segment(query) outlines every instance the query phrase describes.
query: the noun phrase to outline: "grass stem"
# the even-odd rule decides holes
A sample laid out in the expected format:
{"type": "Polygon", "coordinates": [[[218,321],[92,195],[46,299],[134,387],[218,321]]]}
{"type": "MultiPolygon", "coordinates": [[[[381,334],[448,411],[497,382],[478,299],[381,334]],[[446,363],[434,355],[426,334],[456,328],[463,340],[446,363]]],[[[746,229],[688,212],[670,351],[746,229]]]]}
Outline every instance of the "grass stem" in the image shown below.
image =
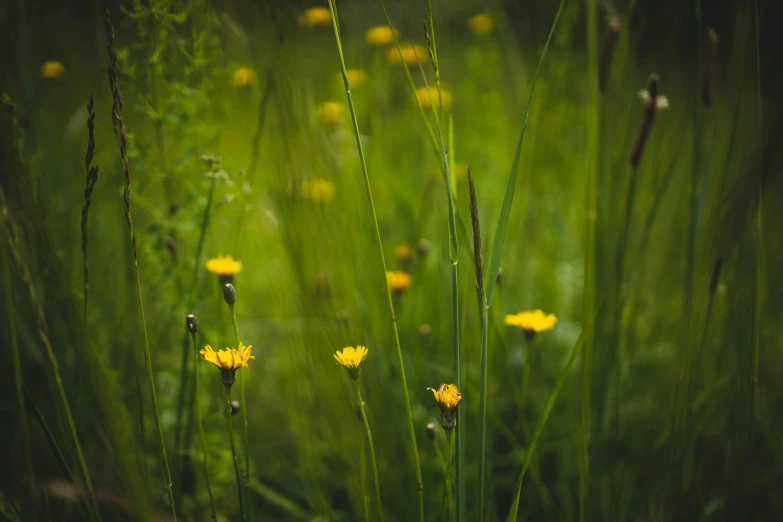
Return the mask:
{"type": "MultiPolygon", "coordinates": [[[[250,475],[248,446],[249,436],[246,398],[244,378],[243,374],[241,371],[239,376],[240,392],[240,399],[241,403],[240,408],[242,417],[244,441],[245,475],[246,482],[248,482],[250,475]]],[[[233,325],[237,348],[238,348],[241,343],[238,328],[238,324],[234,304],[229,304],[230,311],[232,316],[233,325]]]]}
{"type": "Polygon", "coordinates": [[[243,486],[240,469],[240,466],[237,458],[234,437],[231,392],[231,387],[226,385],[226,414],[228,423],[230,443],[234,468],[237,482],[239,507],[242,521],[246,521],[246,516],[244,511],[243,494],[243,486]]]}
{"type": "Polygon", "coordinates": [[[199,364],[200,358],[197,347],[196,332],[190,334],[192,342],[192,349],[196,356],[196,362],[194,370],[195,374],[195,403],[196,415],[200,438],[204,471],[205,482],[209,498],[211,515],[213,521],[217,521],[213,495],[210,483],[208,461],[201,409],[200,400],[200,373],[199,364]]]}
{"type": "Polygon", "coordinates": [[[384,518],[383,512],[383,508],[380,491],[380,486],[378,470],[373,440],[369,423],[367,418],[366,411],[362,398],[359,381],[358,379],[353,379],[354,386],[357,398],[357,403],[361,413],[364,427],[366,432],[374,478],[376,498],[380,520],[383,522],[384,518]]]}

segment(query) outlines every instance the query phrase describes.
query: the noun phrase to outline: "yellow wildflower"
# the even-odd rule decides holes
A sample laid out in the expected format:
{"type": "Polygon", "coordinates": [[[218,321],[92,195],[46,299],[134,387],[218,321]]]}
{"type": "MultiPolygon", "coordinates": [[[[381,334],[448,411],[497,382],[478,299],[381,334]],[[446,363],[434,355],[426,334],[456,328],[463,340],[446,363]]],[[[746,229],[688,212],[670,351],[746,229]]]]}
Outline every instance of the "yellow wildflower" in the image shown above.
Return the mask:
{"type": "Polygon", "coordinates": [[[322,123],[331,124],[335,124],[341,121],[345,113],[346,109],[344,104],[337,102],[323,102],[316,110],[316,114],[318,118],[322,123]]]}
{"type": "Polygon", "coordinates": [[[368,44],[375,46],[384,46],[392,44],[394,41],[394,36],[398,36],[399,32],[395,27],[393,31],[386,25],[381,26],[375,26],[368,29],[365,35],[365,38],[368,44]]]}
{"type": "MultiPolygon", "coordinates": [[[[419,101],[424,108],[427,109],[431,108],[433,104],[438,108],[439,101],[438,90],[434,87],[423,87],[416,90],[416,95],[419,101]]],[[[445,109],[450,107],[452,99],[451,93],[447,90],[441,87],[440,99],[441,107],[445,109]]]]}
{"type": "Polygon", "coordinates": [[[411,275],[405,272],[401,271],[387,271],[387,280],[390,287],[392,291],[399,293],[403,291],[409,287],[411,283],[412,279],[411,275]]]}
{"type": "Polygon", "coordinates": [[[387,61],[391,64],[396,65],[400,65],[404,62],[405,64],[410,66],[425,62],[428,56],[428,50],[421,45],[408,43],[402,43],[400,47],[402,54],[402,60],[396,46],[388,48],[385,54],[387,61]]]}
{"type": "Polygon", "coordinates": [[[528,340],[532,340],[536,333],[554,328],[557,321],[556,315],[550,314],[546,315],[540,310],[534,310],[532,311],[524,311],[517,314],[509,315],[505,315],[505,324],[521,328],[524,332],[528,340]]]}
{"type": "Polygon", "coordinates": [[[311,7],[299,16],[298,20],[300,25],[311,27],[318,26],[326,26],[331,24],[331,14],[329,9],[322,7],[311,7]]]}
{"type": "Polygon", "coordinates": [[[395,249],[395,255],[399,261],[403,263],[409,261],[412,256],[412,251],[410,247],[406,244],[399,244],[395,249]]]}
{"type": "Polygon", "coordinates": [[[210,345],[206,345],[199,353],[201,358],[212,364],[221,370],[221,378],[224,386],[231,387],[235,380],[235,372],[239,369],[248,367],[247,361],[256,357],[250,354],[252,346],[244,347],[241,341],[238,348],[229,348],[215,352],[210,345]]]}
{"type": "MultiPolygon", "coordinates": [[[[346,72],[349,84],[351,88],[358,87],[362,87],[366,82],[367,76],[364,70],[358,69],[348,69],[346,72]]],[[[343,79],[342,74],[338,73],[337,77],[342,85],[343,79]]]]}
{"type": "Polygon", "coordinates": [[[64,65],[58,61],[48,61],[41,65],[40,72],[41,77],[49,79],[53,79],[58,78],[64,75],[65,71],[64,65]]]}
{"type": "Polygon", "coordinates": [[[494,25],[494,21],[488,13],[481,13],[471,17],[468,21],[468,25],[473,33],[479,35],[486,34],[492,31],[494,25]]]}
{"type": "Polygon", "coordinates": [[[352,347],[346,347],[341,351],[338,350],[333,356],[337,363],[344,367],[348,372],[352,379],[357,379],[359,376],[361,371],[360,364],[367,358],[368,350],[365,346],[357,346],[356,348],[352,347]]]}
{"type": "Polygon", "coordinates": [[[257,83],[257,75],[254,69],[247,67],[241,67],[235,71],[233,79],[233,85],[236,87],[245,88],[253,86],[257,83]]]}
{"type": "Polygon", "coordinates": [[[335,191],[335,187],[332,182],[324,179],[304,180],[299,185],[299,192],[302,197],[317,201],[329,201],[334,197],[335,191]]]}
{"type": "Polygon", "coordinates": [[[231,283],[236,275],[242,270],[243,265],[241,261],[235,261],[232,256],[220,256],[210,259],[206,262],[206,267],[208,271],[218,276],[220,280],[221,284],[231,283]]]}
{"type": "Polygon", "coordinates": [[[437,389],[429,388],[426,389],[432,391],[436,401],[441,409],[441,425],[446,430],[452,430],[456,425],[456,416],[457,408],[462,398],[462,395],[455,384],[441,384],[437,389]]]}

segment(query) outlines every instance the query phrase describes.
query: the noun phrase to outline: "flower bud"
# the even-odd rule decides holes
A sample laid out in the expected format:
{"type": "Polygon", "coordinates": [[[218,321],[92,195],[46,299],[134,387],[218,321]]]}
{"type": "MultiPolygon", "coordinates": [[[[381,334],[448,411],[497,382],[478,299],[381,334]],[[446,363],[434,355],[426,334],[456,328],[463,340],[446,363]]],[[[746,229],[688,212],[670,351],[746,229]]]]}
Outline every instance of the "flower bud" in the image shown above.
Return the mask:
{"type": "Polygon", "coordinates": [[[223,295],[225,300],[227,304],[232,305],[236,302],[236,293],[235,289],[233,285],[228,283],[223,286],[223,295]]]}
{"type": "Polygon", "coordinates": [[[437,427],[434,423],[429,423],[426,425],[427,435],[431,440],[435,440],[437,437],[439,431],[437,427]]]}
{"type": "Polygon", "coordinates": [[[191,334],[195,335],[198,330],[198,322],[194,314],[189,314],[186,318],[186,325],[187,329],[191,334]]]}
{"type": "Polygon", "coordinates": [[[430,248],[430,242],[426,239],[421,238],[417,245],[417,250],[420,257],[426,257],[429,252],[430,248]]]}
{"type": "Polygon", "coordinates": [[[240,402],[234,399],[231,403],[231,410],[232,415],[235,415],[239,413],[241,408],[240,406],[240,402]]]}
{"type": "Polygon", "coordinates": [[[425,323],[426,324],[421,324],[419,328],[419,334],[422,339],[428,339],[432,332],[432,329],[430,325],[425,323]]]}
{"type": "Polygon", "coordinates": [[[502,284],[504,276],[504,271],[502,267],[499,267],[498,272],[496,276],[496,285],[500,287],[502,284]]]}

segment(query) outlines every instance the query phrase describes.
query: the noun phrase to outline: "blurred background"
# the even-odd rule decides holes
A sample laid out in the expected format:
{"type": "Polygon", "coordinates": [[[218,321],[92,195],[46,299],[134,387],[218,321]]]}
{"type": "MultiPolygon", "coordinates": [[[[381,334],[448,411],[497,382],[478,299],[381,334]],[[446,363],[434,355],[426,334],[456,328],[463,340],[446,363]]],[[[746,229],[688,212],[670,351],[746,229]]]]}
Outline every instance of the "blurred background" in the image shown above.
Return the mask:
{"type": "MultiPolygon", "coordinates": [[[[379,2],[342,0],[337,3],[341,37],[387,268],[413,276],[393,297],[422,477],[425,520],[452,520],[449,445],[428,386],[455,382],[447,191],[437,127],[444,134],[458,223],[458,288],[465,496],[464,520],[774,521],[783,519],[783,371],[781,197],[781,6],[769,0],[722,2],[574,0],[558,1],[431,1],[442,106],[433,112],[438,95],[422,21],[430,25],[428,1],[398,0],[385,5],[402,47],[422,53],[405,71],[379,2]],[[513,207],[488,325],[485,499],[479,511],[481,335],[469,207],[468,166],[475,181],[485,263],[490,257],[504,194],[527,111],[513,207]],[[531,308],[557,315],[557,324],[528,342],[524,330],[505,324],[504,317],[531,308]],[[669,107],[643,100],[652,72],[669,107]],[[628,158],[642,133],[645,146],[637,166],[628,158]],[[537,67],[554,21],[554,31],[531,95],[537,67]],[[517,516],[511,508],[524,465],[517,516]]],[[[245,502],[248,520],[380,521],[363,428],[350,380],[331,354],[359,343],[370,350],[360,380],[374,442],[385,521],[417,521],[417,472],[380,259],[328,4],[280,1],[137,0],[108,2],[17,1],[0,5],[2,241],[0,356],[0,520],[172,520],[144,356],[140,291],[177,516],[184,521],[211,519],[197,419],[194,371],[200,370],[200,401],[211,487],[218,520],[241,520],[219,371],[197,358],[198,348],[236,346],[231,312],[207,260],[228,254],[243,264],[234,278],[237,326],[256,358],[242,371],[247,395],[234,418],[240,459],[250,463],[245,502]],[[105,12],[108,7],[114,26],[140,284],[138,290],[123,201],[124,173],[113,120],[105,12]],[[99,167],[83,236],[89,100],[94,99],[94,166],[99,167]],[[192,345],[184,324],[189,312],[199,317],[197,345],[192,345]],[[85,306],[85,261],[90,274],[85,306]]]]}

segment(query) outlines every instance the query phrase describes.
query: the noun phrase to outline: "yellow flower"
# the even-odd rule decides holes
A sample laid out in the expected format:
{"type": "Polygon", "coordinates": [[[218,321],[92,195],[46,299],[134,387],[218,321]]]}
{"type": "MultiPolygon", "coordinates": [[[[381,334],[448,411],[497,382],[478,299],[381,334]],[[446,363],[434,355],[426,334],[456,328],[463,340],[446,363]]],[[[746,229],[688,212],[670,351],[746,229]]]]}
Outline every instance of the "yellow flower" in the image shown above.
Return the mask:
{"type": "Polygon", "coordinates": [[[303,181],[299,184],[299,192],[302,197],[317,201],[329,201],[334,197],[335,191],[335,185],[330,181],[322,179],[315,179],[303,181]]]}
{"type": "Polygon", "coordinates": [[[402,60],[396,46],[388,48],[385,54],[387,60],[390,64],[397,65],[401,65],[403,62],[407,65],[415,65],[425,62],[428,56],[428,50],[421,45],[408,43],[404,43],[400,45],[402,53],[402,60]]]}
{"type": "Polygon", "coordinates": [[[468,20],[468,24],[473,33],[478,35],[490,33],[494,26],[494,22],[490,15],[486,13],[481,13],[472,17],[468,20]]]}
{"type": "Polygon", "coordinates": [[[241,67],[235,71],[233,79],[233,86],[243,88],[254,86],[257,82],[257,75],[254,69],[247,67],[241,67]]]}
{"type": "Polygon", "coordinates": [[[64,75],[65,71],[64,65],[58,61],[48,61],[41,65],[40,72],[41,77],[49,79],[53,79],[58,78],[64,75]]]}
{"type": "Polygon", "coordinates": [[[230,256],[221,256],[211,259],[206,262],[206,267],[208,271],[216,275],[220,278],[221,284],[224,284],[232,282],[235,275],[241,271],[243,265],[241,261],[236,261],[230,256]]]}
{"type": "Polygon", "coordinates": [[[526,337],[531,341],[537,332],[553,329],[557,321],[556,315],[550,314],[546,315],[540,310],[534,310],[532,311],[524,311],[517,314],[509,315],[505,315],[505,324],[518,327],[524,330],[526,337]]]}
{"type": "Polygon", "coordinates": [[[394,36],[399,36],[399,32],[395,27],[393,34],[391,29],[386,25],[381,26],[374,26],[367,30],[365,37],[368,44],[375,46],[384,46],[392,44],[394,41],[394,36]]]}
{"type": "Polygon", "coordinates": [[[444,429],[449,430],[453,429],[456,425],[456,414],[457,408],[462,398],[462,395],[455,384],[441,384],[436,390],[428,387],[427,389],[433,392],[435,399],[441,410],[441,424],[444,429]]]}
{"type": "Polygon", "coordinates": [[[235,380],[235,372],[239,369],[248,367],[247,361],[256,358],[250,354],[252,346],[244,347],[241,341],[238,348],[229,348],[215,352],[210,345],[206,345],[199,353],[201,358],[212,364],[221,370],[221,376],[223,384],[227,387],[232,386],[235,380]]]}
{"type": "Polygon", "coordinates": [[[311,7],[302,14],[300,15],[298,20],[300,25],[311,27],[318,26],[326,26],[331,24],[331,14],[328,8],[320,7],[311,7]]]}
{"type": "MultiPolygon", "coordinates": [[[[347,69],[346,74],[351,88],[358,87],[362,87],[366,82],[367,76],[364,70],[358,69],[347,69]]],[[[339,81],[342,83],[343,81],[342,75],[340,72],[337,76],[339,81]]]]}
{"type": "Polygon", "coordinates": [[[352,347],[346,347],[341,351],[338,350],[333,356],[337,363],[344,367],[348,372],[352,379],[357,379],[361,373],[360,364],[367,358],[368,350],[365,346],[357,346],[356,348],[352,347]]]}
{"type": "Polygon", "coordinates": [[[323,102],[316,110],[316,114],[318,118],[322,123],[331,124],[335,124],[341,121],[345,113],[346,109],[344,104],[337,102],[323,102]]]}
{"type": "MultiPolygon", "coordinates": [[[[438,106],[439,100],[437,87],[423,87],[416,90],[416,94],[421,105],[426,109],[431,108],[433,103],[437,108],[438,106]]],[[[441,87],[441,92],[440,101],[443,109],[450,108],[452,97],[449,91],[441,87]]]]}
{"type": "Polygon", "coordinates": [[[405,262],[409,261],[412,256],[412,251],[410,247],[406,244],[399,244],[395,249],[395,255],[400,262],[405,262]]]}
{"type": "Polygon", "coordinates": [[[397,292],[402,292],[410,286],[412,280],[412,276],[406,272],[400,271],[387,271],[387,280],[390,287],[392,291],[397,292]]]}

